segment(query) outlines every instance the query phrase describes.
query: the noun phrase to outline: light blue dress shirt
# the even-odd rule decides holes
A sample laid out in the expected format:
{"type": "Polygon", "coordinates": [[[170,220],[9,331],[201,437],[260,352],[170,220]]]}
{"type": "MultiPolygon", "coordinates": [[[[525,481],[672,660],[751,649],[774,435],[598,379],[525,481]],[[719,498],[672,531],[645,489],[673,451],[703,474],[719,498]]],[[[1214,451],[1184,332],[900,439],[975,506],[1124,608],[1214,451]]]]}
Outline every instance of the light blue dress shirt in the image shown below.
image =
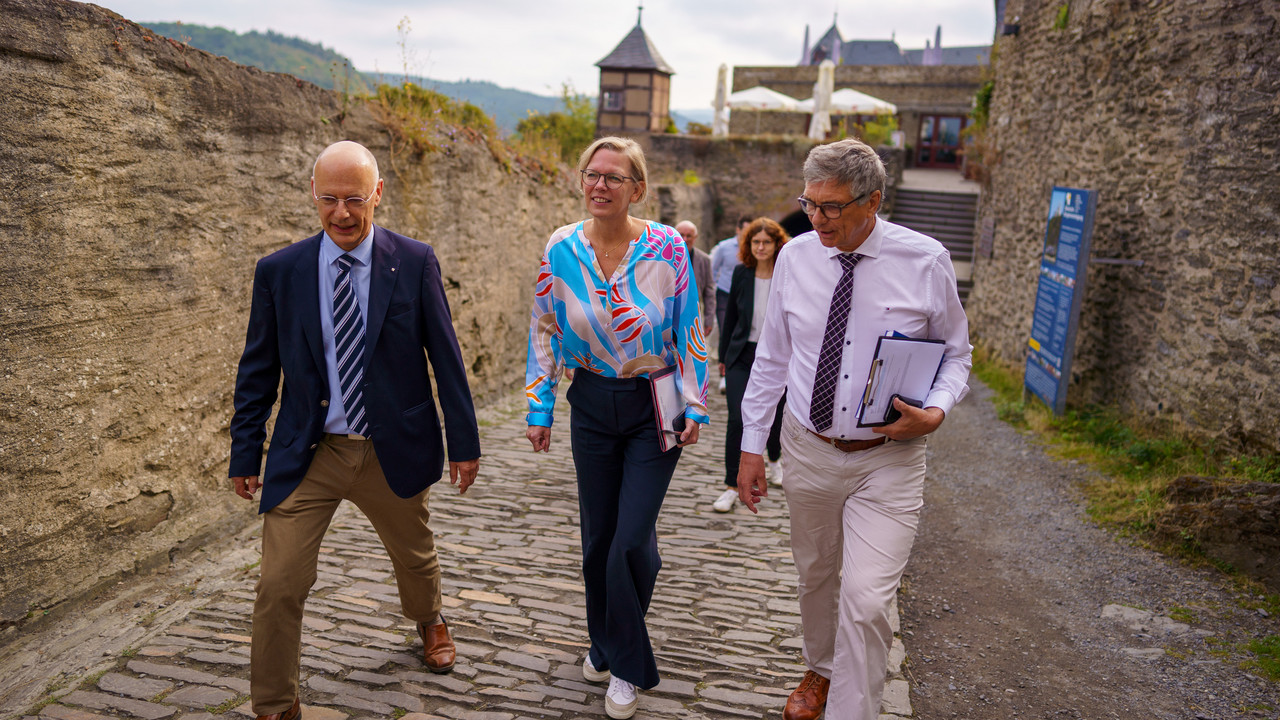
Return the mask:
{"type": "MultiPolygon", "coordinates": [[[[329,390],[329,405],[324,427],[325,433],[346,434],[350,432],[342,400],[335,346],[333,312],[333,289],[339,272],[337,261],[344,254],[349,254],[354,260],[350,271],[362,321],[367,331],[367,316],[371,271],[373,227],[355,249],[348,253],[342,249],[325,233],[320,244],[319,269],[319,301],[324,353],[329,390]]],[[[372,348],[366,347],[366,353],[371,352],[372,348]]]]}
{"type": "Polygon", "coordinates": [[[738,257],[739,247],[738,237],[734,236],[726,239],[718,243],[713,249],[711,254],[712,262],[712,273],[717,290],[727,293],[730,291],[733,271],[741,262],[738,257]]]}

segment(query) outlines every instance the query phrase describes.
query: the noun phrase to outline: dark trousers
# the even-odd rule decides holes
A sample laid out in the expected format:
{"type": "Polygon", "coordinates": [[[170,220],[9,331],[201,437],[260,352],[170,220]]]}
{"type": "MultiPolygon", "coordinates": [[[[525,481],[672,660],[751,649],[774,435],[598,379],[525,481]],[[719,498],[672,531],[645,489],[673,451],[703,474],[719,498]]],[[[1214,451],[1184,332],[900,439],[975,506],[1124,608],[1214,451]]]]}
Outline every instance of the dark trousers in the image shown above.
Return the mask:
{"type": "MultiPolygon", "coordinates": [[[[725,465],[726,469],[725,484],[731,487],[737,487],[743,429],[743,421],[741,411],[742,402],[749,379],[751,367],[754,361],[757,344],[749,342],[731,367],[726,368],[726,396],[728,403],[728,421],[726,427],[725,452],[725,465]]],[[[783,414],[785,410],[785,392],[777,407],[766,445],[767,456],[770,461],[777,461],[781,453],[780,437],[783,414]]]]}
{"type": "Polygon", "coordinates": [[[729,292],[717,289],[716,294],[716,309],[717,327],[723,332],[724,325],[727,309],[729,304],[730,296],[729,292]]]}
{"type": "Polygon", "coordinates": [[[656,520],[682,450],[661,452],[648,379],[609,379],[579,369],[566,396],[571,406],[570,432],[578,484],[587,618],[592,665],[647,690],[660,682],[645,619],[661,564],[657,547],[656,520]]]}

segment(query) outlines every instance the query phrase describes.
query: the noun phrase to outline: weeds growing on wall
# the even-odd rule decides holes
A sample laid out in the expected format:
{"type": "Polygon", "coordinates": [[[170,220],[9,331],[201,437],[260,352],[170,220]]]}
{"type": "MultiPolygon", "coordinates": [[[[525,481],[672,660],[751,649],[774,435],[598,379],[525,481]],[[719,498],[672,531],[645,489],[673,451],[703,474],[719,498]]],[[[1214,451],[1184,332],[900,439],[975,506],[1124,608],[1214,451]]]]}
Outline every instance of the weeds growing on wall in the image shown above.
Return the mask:
{"type": "Polygon", "coordinates": [[[1081,461],[1101,474],[1084,488],[1090,516],[1101,524],[1145,539],[1154,539],[1155,521],[1167,507],[1166,490],[1173,479],[1185,475],[1209,476],[1228,481],[1280,482],[1280,457],[1233,453],[1213,444],[1187,437],[1148,419],[1123,416],[1116,407],[1089,406],[1070,409],[1061,417],[1055,417],[1051,410],[1037,400],[1023,398],[1022,368],[1003,363],[979,347],[974,352],[974,374],[995,392],[995,405],[1000,420],[1036,434],[1056,457],[1081,461]]]}
{"type": "Polygon", "coordinates": [[[570,84],[564,83],[562,87],[563,112],[541,113],[532,113],[517,124],[515,145],[521,152],[551,163],[562,162],[572,165],[576,163],[578,156],[594,139],[596,124],[595,104],[593,98],[576,93],[570,84]]]}
{"type": "Polygon", "coordinates": [[[989,170],[999,162],[999,153],[989,135],[990,106],[995,89],[995,79],[994,70],[999,44],[991,47],[988,65],[983,69],[981,78],[982,82],[973,99],[973,104],[969,114],[971,121],[961,132],[961,137],[964,143],[964,168],[967,176],[978,181],[985,181],[989,175],[989,170]]]}

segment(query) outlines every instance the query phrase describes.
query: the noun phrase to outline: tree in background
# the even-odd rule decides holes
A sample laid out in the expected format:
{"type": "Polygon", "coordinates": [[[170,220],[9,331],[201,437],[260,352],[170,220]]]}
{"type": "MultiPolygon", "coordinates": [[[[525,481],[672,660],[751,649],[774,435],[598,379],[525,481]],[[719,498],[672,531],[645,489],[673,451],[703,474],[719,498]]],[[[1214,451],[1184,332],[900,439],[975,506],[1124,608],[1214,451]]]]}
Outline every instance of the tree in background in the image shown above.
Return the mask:
{"type": "Polygon", "coordinates": [[[553,154],[565,163],[574,164],[582,151],[594,140],[596,123],[595,104],[594,98],[576,93],[570,84],[564,83],[562,89],[563,111],[544,113],[531,113],[517,124],[516,131],[520,143],[534,155],[553,154]]]}

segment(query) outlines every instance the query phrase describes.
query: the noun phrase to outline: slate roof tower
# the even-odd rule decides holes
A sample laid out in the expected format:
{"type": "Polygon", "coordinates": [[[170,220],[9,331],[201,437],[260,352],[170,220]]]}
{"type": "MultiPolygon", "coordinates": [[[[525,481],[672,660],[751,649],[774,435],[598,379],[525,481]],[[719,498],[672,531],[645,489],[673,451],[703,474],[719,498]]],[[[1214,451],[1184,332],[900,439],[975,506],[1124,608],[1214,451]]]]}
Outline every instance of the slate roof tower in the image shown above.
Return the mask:
{"type": "Polygon", "coordinates": [[[674,71],[661,56],[651,40],[644,31],[638,14],[637,24],[612,52],[595,64],[600,70],[596,135],[639,134],[664,131],[669,120],[670,79],[674,71]]]}

